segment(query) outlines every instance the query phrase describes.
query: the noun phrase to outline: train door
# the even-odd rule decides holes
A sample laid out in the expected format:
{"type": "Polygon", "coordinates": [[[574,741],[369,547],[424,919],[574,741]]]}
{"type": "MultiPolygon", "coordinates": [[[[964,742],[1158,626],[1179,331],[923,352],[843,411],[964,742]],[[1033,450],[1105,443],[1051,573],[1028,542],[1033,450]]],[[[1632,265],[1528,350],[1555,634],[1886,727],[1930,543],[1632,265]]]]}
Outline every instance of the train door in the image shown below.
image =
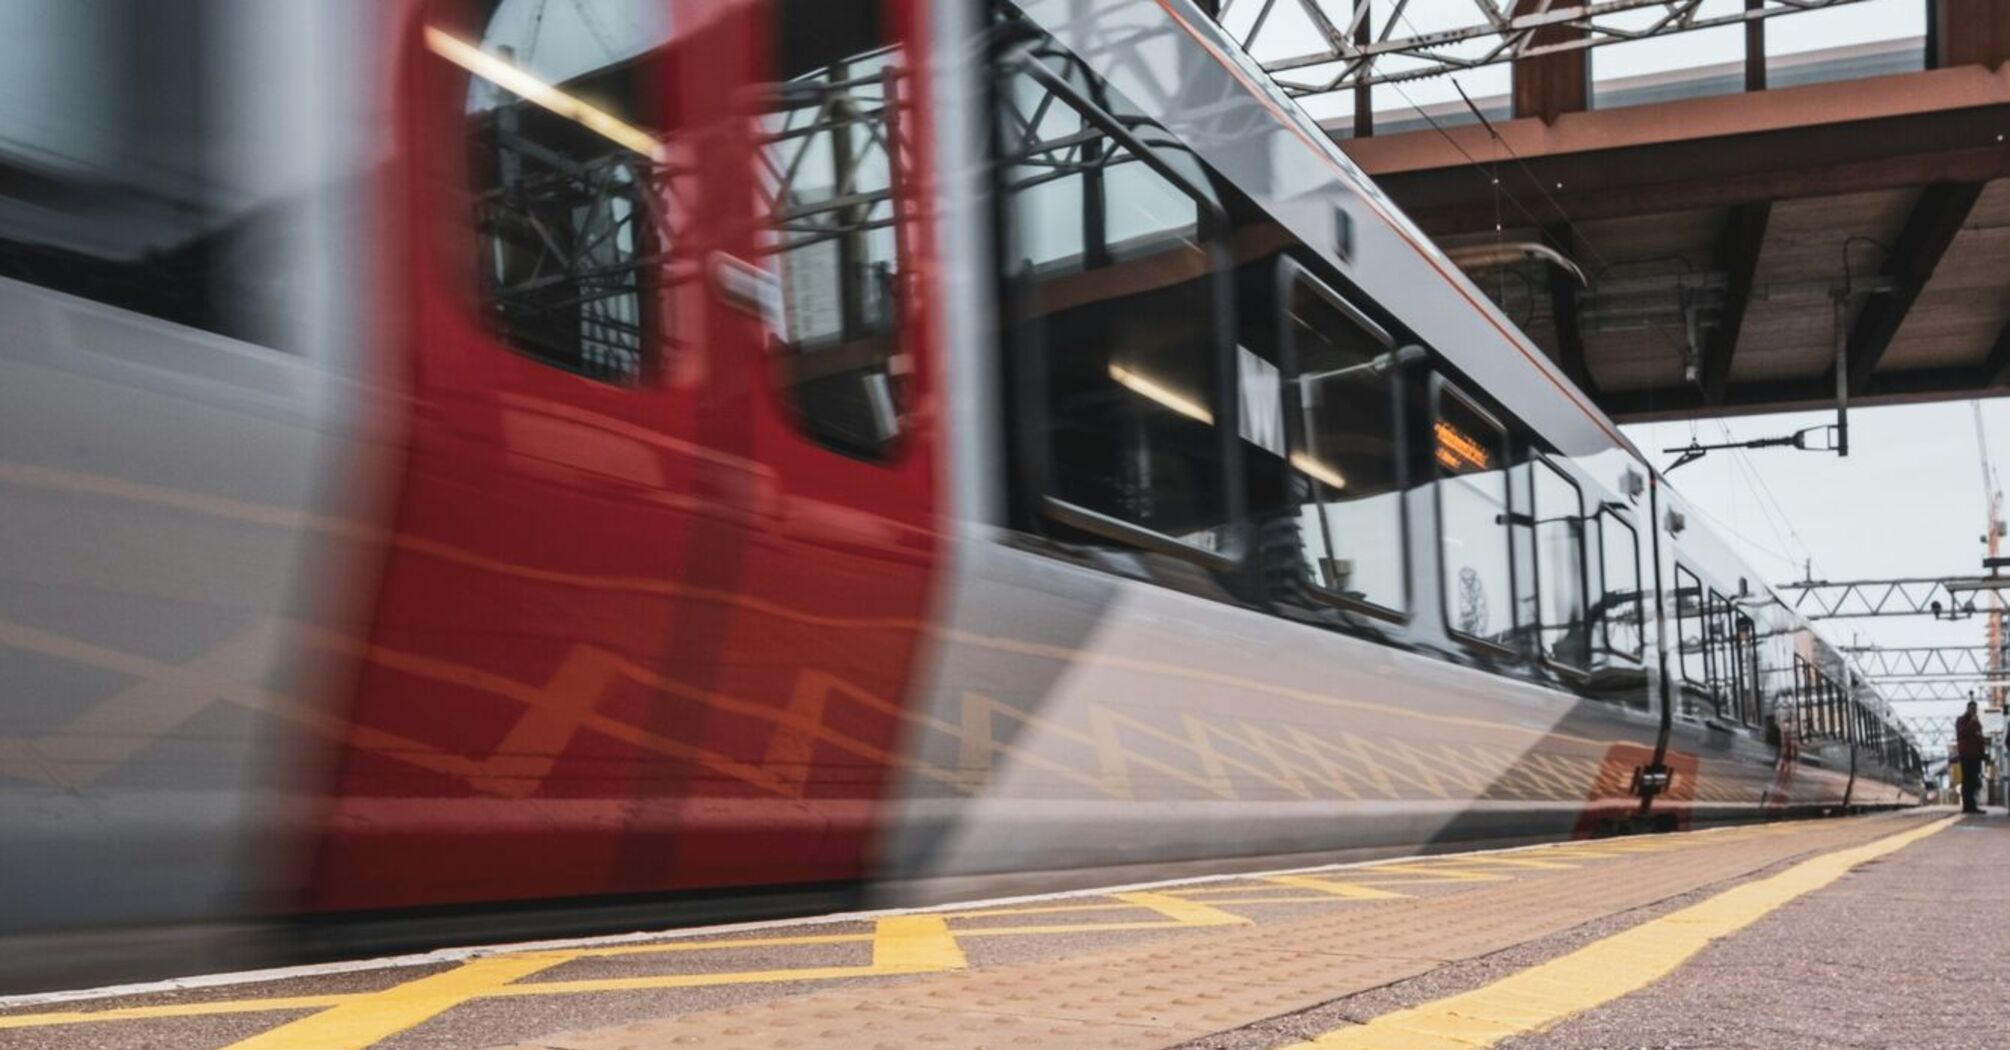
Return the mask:
{"type": "Polygon", "coordinates": [[[313,906],[350,909],[653,892],[710,885],[678,866],[689,785],[720,776],[765,783],[765,772],[706,750],[713,684],[747,507],[758,501],[764,471],[747,456],[722,359],[756,350],[717,338],[739,315],[719,305],[703,261],[730,237],[722,201],[746,184],[708,166],[707,150],[745,137],[725,104],[734,46],[745,32],[721,2],[634,0],[586,5],[528,0],[414,0],[397,26],[397,153],[389,168],[386,304],[391,344],[410,364],[413,395],[409,447],[387,558],[314,875],[313,906]]]}
{"type": "Polygon", "coordinates": [[[682,878],[697,883],[848,883],[865,874],[908,705],[937,549],[932,300],[935,296],[927,222],[927,80],[917,4],[904,0],[760,0],[740,6],[746,38],[713,73],[730,112],[700,158],[706,182],[722,189],[707,205],[720,234],[707,259],[710,294],[708,401],[699,414],[703,442],[746,461],[728,519],[703,525],[690,569],[733,598],[716,619],[709,694],[694,740],[709,763],[684,783],[674,863],[682,878]]]}

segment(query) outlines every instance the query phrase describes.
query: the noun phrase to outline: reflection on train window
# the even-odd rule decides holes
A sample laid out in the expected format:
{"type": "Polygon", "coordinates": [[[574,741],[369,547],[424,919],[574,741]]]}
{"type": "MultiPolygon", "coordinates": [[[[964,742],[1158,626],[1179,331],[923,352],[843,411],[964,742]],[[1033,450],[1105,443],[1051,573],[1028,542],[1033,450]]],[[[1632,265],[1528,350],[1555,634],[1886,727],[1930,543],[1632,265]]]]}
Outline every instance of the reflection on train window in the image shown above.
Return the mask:
{"type": "Polygon", "coordinates": [[[758,182],[769,217],[769,248],[780,283],[782,316],[777,335],[785,381],[802,427],[825,447],[868,459],[884,456],[900,433],[907,358],[900,353],[899,328],[907,216],[913,213],[899,202],[914,146],[903,137],[913,118],[902,99],[913,97],[901,49],[887,44],[881,0],[793,0],[778,5],[779,69],[762,122],[762,164],[758,182]]]}
{"type": "Polygon", "coordinates": [[[1600,517],[1603,593],[1596,616],[1601,625],[1604,648],[1610,653],[1636,660],[1641,657],[1643,645],[1642,599],[1639,578],[1637,531],[1609,507],[1600,517]]]}
{"type": "Polygon", "coordinates": [[[1584,513],[1581,489],[1547,460],[1534,459],[1533,484],[1540,647],[1544,657],[1567,666],[1583,668],[1587,663],[1588,647],[1585,612],[1584,549],[1584,513]]]}
{"type": "Polygon", "coordinates": [[[1513,642],[1513,582],[1508,525],[1509,513],[1504,430],[1448,385],[1439,385],[1431,446],[1439,478],[1437,485],[1443,602],[1448,629],[1464,637],[1505,646],[1513,642]]]}
{"type": "Polygon", "coordinates": [[[1226,288],[1218,206],[1207,189],[1206,174],[1113,91],[1044,39],[1001,59],[994,128],[1010,365],[1017,379],[1023,454],[1038,481],[1044,514],[1068,527],[1207,560],[1225,551],[1237,498],[1228,482],[1235,427],[1225,426],[1226,288]]]}
{"type": "Polygon", "coordinates": [[[1792,694],[1795,699],[1795,723],[1803,740],[1818,735],[1817,715],[1821,709],[1821,681],[1814,667],[1804,655],[1795,657],[1795,689],[1792,694]]]}
{"type": "Polygon", "coordinates": [[[1710,675],[1710,692],[1720,714],[1728,704],[1734,702],[1733,663],[1729,658],[1730,634],[1729,627],[1729,604],[1724,595],[1713,589],[1708,592],[1709,601],[1705,608],[1705,628],[1708,644],[1706,652],[1710,675]]]}
{"type": "Polygon", "coordinates": [[[507,346],[547,364],[619,385],[640,382],[661,327],[663,283],[657,279],[668,237],[669,179],[659,100],[665,62],[645,60],[669,37],[667,6],[653,0],[625,0],[584,8],[519,0],[482,0],[475,38],[466,41],[443,25],[428,28],[427,45],[435,55],[468,73],[465,125],[477,246],[473,260],[483,319],[507,346]]]}
{"type": "Polygon", "coordinates": [[[1747,724],[1757,725],[1759,720],[1760,692],[1759,658],[1756,626],[1751,618],[1741,613],[1736,616],[1736,638],[1735,651],[1740,677],[1740,693],[1738,701],[1739,718],[1747,724]]]}
{"type": "Polygon", "coordinates": [[[1300,272],[1287,293],[1283,329],[1292,369],[1297,417],[1288,428],[1291,500],[1297,507],[1297,529],[1307,582],[1317,593],[1400,615],[1408,607],[1403,528],[1403,490],[1397,446],[1397,355],[1384,335],[1370,328],[1329,289],[1300,272]]]}
{"type": "Polygon", "coordinates": [[[1708,688],[1709,681],[1703,625],[1703,589],[1695,574],[1678,564],[1675,569],[1677,620],[1677,648],[1682,679],[1700,688],[1708,688]]]}
{"type": "Polygon", "coordinates": [[[290,348],[313,270],[299,256],[318,246],[305,242],[314,173],[300,163],[295,123],[307,116],[312,90],[278,57],[252,71],[220,37],[223,28],[262,30],[257,18],[286,18],[285,12],[248,11],[226,27],[190,3],[85,3],[78,0],[14,0],[0,5],[0,38],[10,42],[0,63],[0,276],[264,346],[290,348]],[[243,104],[253,88],[259,105],[243,104]]]}

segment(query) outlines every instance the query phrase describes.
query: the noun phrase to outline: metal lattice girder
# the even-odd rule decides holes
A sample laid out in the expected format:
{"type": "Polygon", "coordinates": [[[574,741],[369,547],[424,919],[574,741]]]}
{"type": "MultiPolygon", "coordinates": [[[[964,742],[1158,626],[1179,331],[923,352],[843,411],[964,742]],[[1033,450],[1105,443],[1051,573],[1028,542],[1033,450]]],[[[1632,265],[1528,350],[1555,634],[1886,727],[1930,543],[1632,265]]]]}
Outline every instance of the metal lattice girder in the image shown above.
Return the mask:
{"type": "Polygon", "coordinates": [[[1988,611],[1988,598],[1979,599],[1971,592],[1965,592],[1958,598],[1949,591],[1947,578],[1926,577],[1872,580],[1836,581],[1796,581],[1776,585],[1776,591],[1804,616],[1814,619],[1915,615],[1932,615],[1934,603],[1938,603],[1943,613],[1964,615],[1988,611]]]}
{"type": "Polygon", "coordinates": [[[1888,702],[1897,703],[1926,702],[1960,702],[1972,699],[1986,702],[1988,692],[1994,687],[1984,684],[1947,681],[1897,681],[1878,683],[1877,690],[1888,702]]]}
{"type": "Polygon", "coordinates": [[[1942,750],[1955,739],[1954,716],[1901,716],[1898,720],[1904,729],[1911,734],[1930,764],[1939,756],[1933,753],[1942,750]]]}
{"type": "Polygon", "coordinates": [[[1289,94],[1311,96],[1373,84],[1408,81],[1527,58],[1843,5],[1860,0],[1766,0],[1750,10],[1706,8],[1703,0],[1471,0],[1477,14],[1469,21],[1447,28],[1419,32],[1413,16],[1424,7],[1409,0],[1221,0],[1219,21],[1289,94]],[[1304,70],[1300,78],[1282,75],[1304,70]]]}
{"type": "Polygon", "coordinates": [[[1947,646],[1883,647],[1869,646],[1845,649],[1867,676],[1875,677],[1980,676],[1991,674],[1991,655],[1989,646],[1947,646]]]}

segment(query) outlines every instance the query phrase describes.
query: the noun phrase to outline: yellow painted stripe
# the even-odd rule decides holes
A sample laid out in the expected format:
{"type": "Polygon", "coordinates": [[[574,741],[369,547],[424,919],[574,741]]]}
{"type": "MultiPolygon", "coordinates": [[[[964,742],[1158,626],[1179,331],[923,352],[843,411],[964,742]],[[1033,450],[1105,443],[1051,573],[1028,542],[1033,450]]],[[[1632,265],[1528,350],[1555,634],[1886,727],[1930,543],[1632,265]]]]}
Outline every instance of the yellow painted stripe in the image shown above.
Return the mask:
{"type": "Polygon", "coordinates": [[[936,913],[951,919],[971,919],[1041,914],[1119,910],[1131,910],[1134,906],[1121,903],[1089,903],[1085,904],[1049,905],[992,908],[968,911],[936,913]]]}
{"type": "Polygon", "coordinates": [[[1252,920],[1202,903],[1166,893],[1146,892],[1126,892],[1111,895],[1116,898],[1136,906],[1153,910],[1184,925],[1209,926],[1248,924],[1252,920]]]}
{"type": "Polygon", "coordinates": [[[1336,1030],[1287,1050],[1465,1050],[1490,1046],[1512,1035],[1547,1028],[1574,1015],[1636,991],[1667,975],[1715,940],[1744,928],[1793,900],[1832,884],[1857,865],[1901,849],[1956,822],[1952,817],[1863,845],[1814,857],[1773,876],[1733,888],[1708,899],[1472,991],[1377,1017],[1364,1024],[1336,1030]]]}
{"type": "Polygon", "coordinates": [[[1361,900],[1404,898],[1410,895],[1353,883],[1334,881],[1310,876],[1296,875],[1270,876],[1267,881],[1297,888],[1313,890],[1336,897],[1361,900]]]}
{"type": "Polygon", "coordinates": [[[19,1014],[0,1016],[0,1029],[41,1027],[117,1021],[315,1009],[338,1005],[355,997],[350,993],[313,996],[171,1004],[87,1011],[64,1011],[19,1014]]]}
{"type": "Polygon", "coordinates": [[[847,967],[818,967],[708,974],[674,974],[627,978],[586,979],[569,981],[542,981],[514,984],[481,993],[476,998],[489,999],[621,991],[637,991],[737,985],[819,981],[832,979],[883,976],[899,973],[927,971],[882,968],[877,966],[851,966],[847,967]]]}
{"type": "Polygon", "coordinates": [[[382,991],[355,997],[342,1004],[231,1045],[227,1050],[296,1050],[305,1046],[322,1050],[358,1050],[417,1025],[479,995],[575,957],[569,953],[503,955],[473,959],[452,970],[407,982],[382,991]]]}
{"type": "Polygon", "coordinates": [[[1512,876],[1497,873],[1469,871],[1450,866],[1398,865],[1382,865],[1365,871],[1363,876],[1348,880],[1356,885],[1377,884],[1400,885],[1455,882],[1459,883],[1513,881],[1512,876]]]}
{"type": "Polygon", "coordinates": [[[575,951],[578,957],[602,957],[699,951],[712,951],[764,947],[786,947],[868,942],[875,940],[874,934],[858,933],[854,934],[837,934],[694,941],[670,941],[583,948],[575,951]]]}
{"type": "Polygon", "coordinates": [[[1467,865],[1494,865],[1519,868],[1565,870],[1581,868],[1582,864],[1576,863],[1574,858],[1564,860],[1548,859],[1529,859],[1517,857],[1472,856],[1461,859],[1461,863],[1467,865]]]}
{"type": "Polygon", "coordinates": [[[1194,924],[1171,920],[1156,921],[1031,925],[1022,926],[961,928],[956,932],[960,938],[1095,933],[1122,931],[1178,929],[1194,924]]]}
{"type": "MultiPolygon", "coordinates": [[[[1329,904],[1348,899],[1345,895],[1335,895],[1331,894],[1313,895],[1282,894],[1277,896],[1241,898],[1230,898],[1215,900],[1216,904],[1223,907],[1237,907],[1249,905],[1322,903],[1329,904]]],[[[1402,894],[1387,894],[1391,897],[1407,897],[1402,894]]]]}
{"type": "Polygon", "coordinates": [[[929,914],[888,917],[878,920],[875,928],[872,961],[874,971],[881,973],[915,973],[964,968],[968,962],[945,918],[939,915],[929,914]]]}

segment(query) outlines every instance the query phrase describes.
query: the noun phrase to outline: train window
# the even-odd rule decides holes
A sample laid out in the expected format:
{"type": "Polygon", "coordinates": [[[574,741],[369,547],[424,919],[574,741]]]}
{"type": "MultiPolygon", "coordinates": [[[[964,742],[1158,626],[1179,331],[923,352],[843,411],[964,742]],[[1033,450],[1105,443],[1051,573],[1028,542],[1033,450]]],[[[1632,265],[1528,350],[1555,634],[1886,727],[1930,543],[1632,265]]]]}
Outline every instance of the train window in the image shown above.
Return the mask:
{"type": "Polygon", "coordinates": [[[1710,690],[1720,715],[1725,714],[1725,708],[1736,703],[1735,670],[1729,654],[1732,640],[1729,624],[1729,604],[1724,595],[1713,589],[1708,592],[1709,601],[1705,610],[1706,634],[1709,644],[1706,650],[1710,675],[1710,690]]]}
{"type": "Polygon", "coordinates": [[[1297,506],[1298,530],[1306,580],[1315,593],[1376,612],[1402,614],[1408,603],[1403,527],[1403,488],[1398,444],[1400,379],[1396,352],[1389,337],[1317,280],[1291,265],[1282,321],[1286,366],[1291,372],[1296,411],[1288,426],[1291,502],[1297,506]]]}
{"type": "Polygon", "coordinates": [[[464,124],[476,248],[470,255],[482,318],[505,345],[537,361],[602,381],[629,386],[641,381],[661,326],[664,288],[658,278],[665,245],[668,180],[660,99],[663,63],[640,60],[669,38],[666,5],[633,0],[585,10],[504,0],[478,0],[473,39],[465,40],[438,26],[428,28],[427,45],[437,56],[469,71],[464,124]],[[554,105],[553,91],[570,104],[554,105]]]}
{"type": "Polygon", "coordinates": [[[864,459],[886,455],[900,433],[908,359],[901,351],[899,336],[908,221],[914,209],[901,207],[915,146],[903,137],[913,123],[908,101],[914,95],[900,48],[889,45],[881,13],[885,0],[792,0],[781,5],[774,19],[779,36],[779,82],[772,87],[763,124],[763,163],[758,182],[769,217],[769,249],[779,278],[783,319],[776,340],[787,387],[801,427],[824,446],[864,459]]]}
{"type": "Polygon", "coordinates": [[[1510,514],[1506,465],[1506,436],[1502,427],[1442,380],[1437,389],[1431,448],[1438,475],[1436,486],[1441,556],[1441,584],[1446,625],[1453,633],[1478,641],[1507,647],[1514,639],[1513,577],[1509,530],[1510,514]]]}
{"type": "Polygon", "coordinates": [[[1704,593],[1701,583],[1695,575],[1683,566],[1677,565],[1674,571],[1676,587],[1675,598],[1677,609],[1677,648],[1682,678],[1697,687],[1707,688],[1709,683],[1703,615],[1704,593]]]}
{"type": "Polygon", "coordinates": [[[994,134],[1008,350],[1021,433],[1019,455],[1041,499],[1040,512],[1061,526],[1215,565],[1226,561],[1242,495],[1232,480],[1239,452],[1230,364],[1229,265],[1221,239],[1225,220],[1202,168],[1118,94],[1044,40],[1001,57],[994,134]]]}
{"type": "Polygon", "coordinates": [[[1545,658],[1572,667],[1584,668],[1588,659],[1584,558],[1585,512],[1580,488],[1546,459],[1533,460],[1533,509],[1541,651],[1545,658]]]}
{"type": "Polygon", "coordinates": [[[1740,719],[1748,725],[1756,725],[1759,720],[1760,695],[1759,684],[1759,658],[1756,627],[1751,618],[1740,613],[1736,618],[1736,634],[1735,657],[1737,661],[1740,687],[1738,710],[1740,719]]]}
{"type": "Polygon", "coordinates": [[[319,96],[281,54],[248,59],[232,33],[293,28],[259,26],[256,19],[297,17],[299,13],[248,9],[223,20],[213,6],[188,3],[85,3],[78,0],[14,0],[0,5],[0,38],[7,42],[0,65],[0,276],[158,319],[276,348],[292,349],[314,269],[300,255],[317,247],[300,235],[310,222],[311,179],[324,174],[300,164],[296,123],[313,113],[305,99],[319,96]]]}
{"type": "Polygon", "coordinates": [[[1601,626],[1604,647],[1607,652],[1636,660],[1641,657],[1643,645],[1642,599],[1639,576],[1637,531],[1613,509],[1607,508],[1599,517],[1603,596],[1597,608],[1595,617],[1601,626]]]}

